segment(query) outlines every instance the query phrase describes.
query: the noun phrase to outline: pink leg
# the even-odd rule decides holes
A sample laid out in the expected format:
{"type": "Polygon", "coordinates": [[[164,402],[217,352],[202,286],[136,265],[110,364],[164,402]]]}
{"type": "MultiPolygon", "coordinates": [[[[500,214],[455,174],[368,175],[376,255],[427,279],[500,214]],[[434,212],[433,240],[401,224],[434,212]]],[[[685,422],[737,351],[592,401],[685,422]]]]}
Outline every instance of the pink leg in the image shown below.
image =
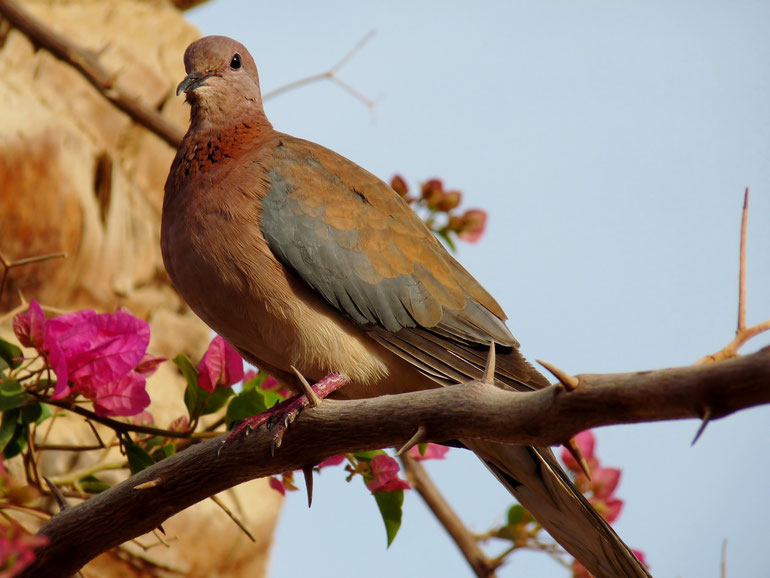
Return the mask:
{"type": "MultiPolygon", "coordinates": [[[[269,431],[275,428],[271,447],[271,454],[281,445],[283,436],[289,424],[293,422],[302,410],[310,404],[307,396],[303,393],[295,396],[280,403],[263,413],[252,416],[246,419],[233,429],[219,448],[219,452],[238,438],[245,436],[265,423],[269,431]]],[[[312,388],[319,398],[323,399],[344,385],[349,381],[338,373],[332,373],[315,383],[312,388]]]]}

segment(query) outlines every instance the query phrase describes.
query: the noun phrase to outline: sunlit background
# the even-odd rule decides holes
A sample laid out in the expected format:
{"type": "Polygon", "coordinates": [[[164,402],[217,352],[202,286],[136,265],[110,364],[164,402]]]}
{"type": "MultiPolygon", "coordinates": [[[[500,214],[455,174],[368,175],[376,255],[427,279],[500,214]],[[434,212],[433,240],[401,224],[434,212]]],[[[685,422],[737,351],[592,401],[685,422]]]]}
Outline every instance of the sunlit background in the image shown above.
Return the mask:
{"type": "MultiPolygon", "coordinates": [[[[300,2],[216,0],[189,14],[205,34],[231,35],[247,45],[258,63],[264,91],[327,70],[372,29],[377,33],[338,71],[339,77],[375,103],[374,111],[330,81],[313,84],[268,100],[266,110],[276,129],[325,144],[387,180],[398,171],[412,184],[437,176],[464,193],[464,204],[490,211],[489,229],[480,244],[460,246],[459,259],[501,302],[526,355],[551,361],[573,373],[629,371],[686,365],[730,342],[736,323],[739,221],[744,186],[752,186],[748,242],[748,322],[757,323],[770,317],[770,2],[476,2],[300,2]]],[[[691,421],[598,429],[598,455],[604,464],[624,469],[618,495],[627,501],[616,529],[631,546],[645,552],[653,574],[663,577],[719,577],[722,541],[727,539],[727,577],[769,576],[770,551],[768,547],[770,410],[765,406],[712,423],[696,446],[689,446],[698,424],[691,421]]],[[[359,480],[346,485],[342,468],[331,468],[316,481],[314,506],[308,511],[303,494],[289,494],[277,534],[271,569],[272,576],[469,576],[470,570],[447,535],[414,494],[407,492],[402,530],[389,551],[375,502],[359,480]]],[[[472,455],[453,449],[446,461],[428,464],[442,490],[472,530],[481,532],[500,522],[512,500],[472,455]]],[[[542,554],[516,553],[498,576],[564,576],[568,573],[542,554]]],[[[750,343],[747,353],[770,342],[766,337],[750,343]]],[[[505,548],[491,543],[490,553],[505,548]]]]}

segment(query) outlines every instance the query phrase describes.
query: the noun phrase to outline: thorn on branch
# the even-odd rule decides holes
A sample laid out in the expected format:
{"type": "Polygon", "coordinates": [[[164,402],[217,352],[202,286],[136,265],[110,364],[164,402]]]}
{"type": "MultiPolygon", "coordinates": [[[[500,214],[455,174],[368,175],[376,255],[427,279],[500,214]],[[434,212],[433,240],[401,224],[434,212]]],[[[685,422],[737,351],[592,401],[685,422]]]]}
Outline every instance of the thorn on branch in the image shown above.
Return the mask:
{"type": "Polygon", "coordinates": [[[426,439],[427,431],[424,426],[419,426],[414,434],[396,453],[396,457],[400,457],[410,449],[416,445],[423,442],[426,439]]]}
{"type": "Polygon", "coordinates": [[[705,430],[712,417],[711,409],[707,407],[703,414],[702,421],[700,426],[696,433],[695,437],[691,443],[691,446],[694,446],[701,436],[705,430]]]}
{"type": "Polygon", "coordinates": [[[535,360],[553,375],[567,391],[575,391],[579,385],[579,379],[576,377],[571,375],[553,364],[537,359],[539,360],[535,360]]]}
{"type": "Polygon", "coordinates": [[[303,391],[307,398],[311,407],[317,407],[321,403],[321,399],[298,369],[294,365],[290,365],[290,367],[297,377],[299,381],[303,391]]]}
{"type": "Polygon", "coordinates": [[[143,490],[148,489],[162,485],[163,481],[161,478],[157,478],[134,486],[133,490],[143,490]]]}
{"type": "Polygon", "coordinates": [[[313,489],[313,474],[314,466],[303,466],[302,470],[305,482],[306,492],[307,494],[308,508],[312,507],[313,489]]]}
{"type": "Polygon", "coordinates": [[[489,384],[494,384],[495,369],[496,363],[496,359],[495,342],[491,340],[490,347],[487,362],[482,378],[482,382],[489,384]]]}
{"type": "Polygon", "coordinates": [[[576,439],[572,436],[565,445],[565,446],[575,460],[580,465],[581,469],[590,482],[591,479],[590,468],[578,445],[577,444],[576,439]]]}
{"type": "Polygon", "coordinates": [[[69,505],[60,489],[50,480],[47,477],[43,476],[43,478],[47,485],[56,502],[59,507],[60,511],[67,509],[69,505]]]}

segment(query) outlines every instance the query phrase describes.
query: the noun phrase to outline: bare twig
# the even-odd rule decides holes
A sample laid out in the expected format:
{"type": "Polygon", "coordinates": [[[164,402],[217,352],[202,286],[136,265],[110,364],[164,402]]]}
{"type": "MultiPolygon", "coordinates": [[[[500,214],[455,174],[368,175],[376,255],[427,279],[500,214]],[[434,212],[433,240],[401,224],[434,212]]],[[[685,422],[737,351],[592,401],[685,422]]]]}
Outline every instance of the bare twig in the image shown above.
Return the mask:
{"type": "Polygon", "coordinates": [[[38,550],[36,563],[24,571],[23,576],[68,576],[100,553],[157,527],[173,514],[212,495],[250,479],[296,470],[334,455],[400,445],[409,439],[420,424],[426,427],[429,441],[444,441],[449,439],[480,438],[506,443],[554,445],[585,429],[604,425],[702,417],[704,407],[710,408],[712,421],[751,406],[770,403],[770,346],[756,353],[714,364],[624,374],[580,375],[580,387],[572,393],[555,386],[525,393],[508,391],[477,381],[424,391],[352,401],[325,400],[319,407],[306,409],[288,429],[281,450],[271,457],[272,433],[261,427],[246,439],[233,442],[218,456],[218,450],[224,437],[196,444],[134,475],[126,481],[86,501],[57,514],[40,531],[50,539],[49,545],[38,550]],[[137,493],[133,487],[154,479],[164,480],[160,485],[137,493]],[[104,529],[97,534],[87,531],[95,526],[104,529]]]}
{"type": "MultiPolygon", "coordinates": [[[[11,269],[35,263],[38,263],[57,258],[62,258],[66,257],[66,253],[61,252],[29,257],[13,260],[7,259],[0,251],[0,263],[3,267],[2,277],[0,279],[0,297],[3,294],[9,273],[11,269]]],[[[0,4],[0,10],[2,7],[0,4]]]]}
{"type": "Polygon", "coordinates": [[[251,533],[246,527],[244,523],[236,516],[218,496],[213,495],[209,498],[216,504],[217,504],[243,532],[252,542],[256,542],[255,538],[251,533]]]}
{"type": "Polygon", "coordinates": [[[263,94],[263,100],[268,100],[288,91],[316,82],[323,80],[329,80],[336,84],[348,92],[355,98],[363,102],[373,113],[375,106],[375,102],[365,96],[357,90],[339,78],[337,74],[340,68],[358,52],[371,38],[375,32],[371,30],[357,42],[355,46],[327,71],[311,75],[286,84],[263,94]]]}
{"type": "Polygon", "coordinates": [[[34,44],[47,50],[56,57],[77,69],[96,90],[108,101],[131,118],[135,122],[147,128],[174,148],[178,147],[184,133],[181,127],[174,125],[153,109],[125,93],[115,85],[115,75],[102,66],[96,54],[75,44],[40,21],[12,0],[0,0],[0,12],[10,24],[27,36],[34,44]]]}
{"type": "Polygon", "coordinates": [[[495,569],[500,563],[494,564],[484,553],[479,546],[477,540],[444,498],[421,463],[407,455],[402,455],[401,459],[408,480],[414,489],[418,492],[439,522],[450,535],[473,570],[476,576],[480,578],[490,578],[495,576],[495,569]]]}
{"type": "Polygon", "coordinates": [[[718,361],[738,356],[738,350],[750,339],[770,329],[770,319],[750,327],[746,327],[746,239],[749,195],[749,186],[745,190],[741,222],[739,266],[739,287],[738,320],[735,338],[726,346],[716,353],[705,356],[697,361],[695,365],[718,361]]]}

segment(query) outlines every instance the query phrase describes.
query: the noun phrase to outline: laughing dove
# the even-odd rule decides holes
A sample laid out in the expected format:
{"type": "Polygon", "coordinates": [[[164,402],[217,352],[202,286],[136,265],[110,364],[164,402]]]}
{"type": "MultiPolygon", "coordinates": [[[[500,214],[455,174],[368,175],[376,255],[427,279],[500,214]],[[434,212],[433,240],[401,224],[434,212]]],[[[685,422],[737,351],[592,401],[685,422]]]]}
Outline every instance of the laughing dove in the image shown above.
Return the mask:
{"type": "MultiPolygon", "coordinates": [[[[294,391],[302,391],[298,372],[312,382],[337,377],[337,398],[361,398],[429,388],[481,378],[490,343],[495,342],[497,357],[495,379],[499,386],[524,392],[550,385],[518,352],[518,343],[504,323],[506,315],[488,292],[451,256],[404,201],[387,184],[354,163],[324,147],[274,130],[263,109],[256,64],[244,45],[226,37],[210,36],[191,44],[183,57],[188,75],[179,86],[191,106],[191,124],[175,157],[166,183],[161,236],[164,263],[178,292],[205,322],[250,361],[294,391]]],[[[598,577],[649,576],[642,564],[571,482],[548,448],[508,445],[475,439],[463,441],[563,547],[598,577]]]]}

